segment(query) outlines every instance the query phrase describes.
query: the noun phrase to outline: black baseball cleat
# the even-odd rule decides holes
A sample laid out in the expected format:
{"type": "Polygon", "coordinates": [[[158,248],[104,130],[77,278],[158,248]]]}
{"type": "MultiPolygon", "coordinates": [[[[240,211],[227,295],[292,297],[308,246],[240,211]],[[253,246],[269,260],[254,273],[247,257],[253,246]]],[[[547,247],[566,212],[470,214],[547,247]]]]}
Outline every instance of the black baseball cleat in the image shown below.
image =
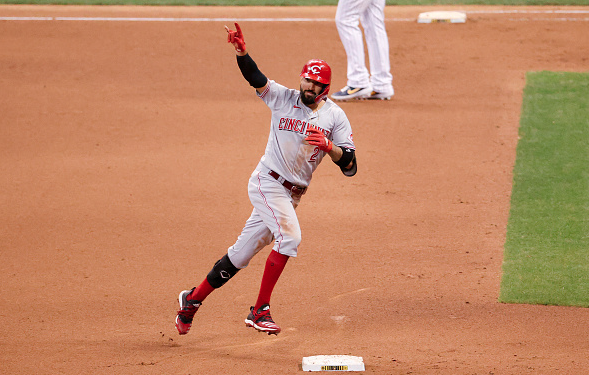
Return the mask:
{"type": "Polygon", "coordinates": [[[276,335],[281,332],[281,328],[274,322],[270,314],[269,305],[264,303],[255,313],[254,310],[254,306],[250,307],[250,312],[248,316],[245,320],[246,326],[255,328],[258,331],[276,335]]]}
{"type": "Polygon", "coordinates": [[[180,335],[183,335],[188,333],[191,327],[194,315],[198,310],[201,305],[201,301],[191,300],[187,300],[187,296],[194,290],[194,288],[191,290],[186,290],[182,291],[179,295],[179,299],[180,309],[177,314],[176,318],[175,325],[180,335]]]}

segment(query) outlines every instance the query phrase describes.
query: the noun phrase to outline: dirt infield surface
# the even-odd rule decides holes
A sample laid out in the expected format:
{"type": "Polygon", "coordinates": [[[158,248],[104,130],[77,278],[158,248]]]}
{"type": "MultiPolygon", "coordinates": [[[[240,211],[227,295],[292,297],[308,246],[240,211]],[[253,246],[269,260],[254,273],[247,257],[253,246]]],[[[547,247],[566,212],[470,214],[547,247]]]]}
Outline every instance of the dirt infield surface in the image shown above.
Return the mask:
{"type": "Polygon", "coordinates": [[[489,8],[461,7],[469,14],[467,24],[416,24],[419,12],[449,8],[386,7],[395,96],[391,102],[358,102],[341,104],[353,124],[360,172],[350,180],[328,161],[320,167],[298,210],[304,234],[298,258],[290,261],[272,296],[272,314],[284,331],[275,338],[245,328],[243,321],[257,294],[268,247],[232,281],[205,300],[190,334],[180,337],[174,327],[178,292],[198,283],[235,240],[252,209],[247,197],[247,179],[263,152],[267,138],[270,113],[239,74],[232,47],[226,44],[223,18],[276,18],[272,21],[240,20],[250,53],[267,76],[287,86],[297,88],[300,69],[309,58],[327,59],[334,72],[333,91],[345,85],[346,60],[334,23],[335,8],[188,8],[0,6],[0,17],[72,17],[67,19],[0,20],[0,201],[2,209],[0,232],[0,374],[296,374],[305,355],[336,354],[363,356],[369,374],[586,374],[589,370],[589,309],[497,303],[525,72],[541,70],[589,71],[587,8],[561,8],[489,8]],[[183,22],[92,20],[75,17],[139,17],[194,18],[183,22]],[[315,22],[283,18],[320,18],[315,22]]]}

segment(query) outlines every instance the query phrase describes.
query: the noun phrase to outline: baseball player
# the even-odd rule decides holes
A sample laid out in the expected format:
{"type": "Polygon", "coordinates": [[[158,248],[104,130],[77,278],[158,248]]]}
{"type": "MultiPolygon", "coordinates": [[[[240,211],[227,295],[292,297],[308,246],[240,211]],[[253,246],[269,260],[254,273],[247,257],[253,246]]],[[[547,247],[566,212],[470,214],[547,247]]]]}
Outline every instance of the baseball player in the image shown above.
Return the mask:
{"type": "Polygon", "coordinates": [[[270,314],[270,296],[289,258],[297,256],[297,249],[301,241],[301,230],[295,210],[310,183],[312,174],[327,154],[346,176],[356,175],[357,167],[351,126],[343,110],[327,97],[331,79],[331,69],[324,60],[311,60],[304,66],[300,75],[300,90],[289,89],[267,78],[260,70],[247,52],[243,34],[237,22],[235,31],[225,27],[228,34],[228,41],[235,47],[238,66],[243,76],[255,90],[257,95],[271,110],[271,129],[265,152],[249,179],[248,194],[254,208],[235,244],[229,247],[227,254],[217,261],[199,286],[179,293],[180,308],[176,317],[176,328],[181,335],[189,332],[195,314],[207,296],[214,290],[222,286],[249,263],[254,256],[267,245],[273,242],[273,247],[267,259],[257,300],[245,320],[246,325],[269,334],[277,334],[282,330],[273,320],[270,314]]]}
{"type": "Polygon", "coordinates": [[[331,98],[335,100],[368,99],[389,100],[394,94],[392,83],[393,78],[390,72],[389,45],[384,20],[385,0],[339,0],[336,12],[335,20],[339,35],[347,56],[347,85],[340,91],[333,94],[331,98]],[[364,30],[370,65],[370,74],[366,66],[362,32],[359,26],[360,21],[364,30]]]}

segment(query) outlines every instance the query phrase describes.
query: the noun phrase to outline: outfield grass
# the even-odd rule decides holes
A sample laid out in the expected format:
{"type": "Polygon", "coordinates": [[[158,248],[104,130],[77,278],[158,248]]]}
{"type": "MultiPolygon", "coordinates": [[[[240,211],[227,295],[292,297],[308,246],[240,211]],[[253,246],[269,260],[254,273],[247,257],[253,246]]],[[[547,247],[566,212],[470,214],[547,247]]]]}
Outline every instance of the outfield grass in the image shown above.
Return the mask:
{"type": "Polygon", "coordinates": [[[500,298],[501,302],[581,306],[589,307],[589,74],[540,72],[527,74],[520,127],[520,139],[518,143],[510,214],[507,231],[500,298]]]}
{"type": "MultiPolygon", "coordinates": [[[[183,5],[192,6],[196,5],[245,6],[259,5],[266,6],[306,6],[337,5],[337,0],[0,0],[0,4],[54,4],[77,5],[183,5]]],[[[387,0],[387,5],[524,5],[558,5],[562,6],[567,5],[589,5],[589,0],[393,0],[387,0]]]]}

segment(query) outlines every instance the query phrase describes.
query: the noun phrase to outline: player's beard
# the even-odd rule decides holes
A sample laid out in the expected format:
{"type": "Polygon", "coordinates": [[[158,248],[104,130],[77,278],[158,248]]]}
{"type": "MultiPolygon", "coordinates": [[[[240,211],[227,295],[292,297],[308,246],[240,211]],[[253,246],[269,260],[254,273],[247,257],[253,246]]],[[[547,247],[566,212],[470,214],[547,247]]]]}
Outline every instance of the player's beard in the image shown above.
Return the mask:
{"type": "Polygon", "coordinates": [[[306,105],[310,105],[315,104],[315,100],[317,96],[312,90],[308,90],[304,91],[301,87],[300,91],[300,95],[302,103],[306,105]],[[306,92],[312,93],[314,95],[310,97],[306,95],[306,92]]]}

